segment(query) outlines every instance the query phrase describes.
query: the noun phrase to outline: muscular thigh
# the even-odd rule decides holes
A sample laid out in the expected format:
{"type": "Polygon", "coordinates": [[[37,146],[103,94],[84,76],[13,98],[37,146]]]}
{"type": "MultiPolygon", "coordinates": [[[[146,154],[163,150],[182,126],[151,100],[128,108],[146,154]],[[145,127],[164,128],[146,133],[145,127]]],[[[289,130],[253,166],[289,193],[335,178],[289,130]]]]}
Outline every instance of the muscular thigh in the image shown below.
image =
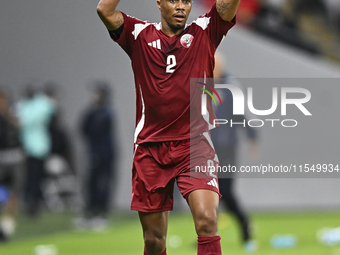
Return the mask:
{"type": "Polygon", "coordinates": [[[149,235],[154,237],[155,236],[159,238],[162,238],[166,236],[168,223],[169,215],[169,211],[165,211],[163,212],[154,212],[150,213],[146,212],[139,212],[139,215],[140,221],[142,225],[144,236],[147,237],[149,235]]]}

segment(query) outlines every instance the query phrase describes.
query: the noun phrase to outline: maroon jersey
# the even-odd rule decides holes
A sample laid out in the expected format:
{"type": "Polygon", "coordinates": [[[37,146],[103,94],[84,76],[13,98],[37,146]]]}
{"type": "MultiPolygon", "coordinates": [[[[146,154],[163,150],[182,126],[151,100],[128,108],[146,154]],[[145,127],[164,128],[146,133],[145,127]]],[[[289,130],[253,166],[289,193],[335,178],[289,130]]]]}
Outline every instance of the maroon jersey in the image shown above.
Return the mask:
{"type": "Polygon", "coordinates": [[[204,91],[196,88],[205,86],[200,83],[190,82],[191,78],[208,78],[213,76],[215,50],[230,28],[235,24],[235,19],[231,22],[224,21],[219,15],[214,4],[211,10],[188,25],[180,35],[169,37],[161,30],[161,23],[151,23],[134,18],[122,13],[124,17],[124,27],[122,33],[117,41],[131,59],[135,82],[136,94],[136,119],[135,142],[139,144],[145,142],[154,142],[180,140],[199,135],[209,129],[209,124],[206,120],[213,119],[214,115],[211,105],[211,98],[208,96],[208,118],[201,115],[201,96],[204,91]]]}

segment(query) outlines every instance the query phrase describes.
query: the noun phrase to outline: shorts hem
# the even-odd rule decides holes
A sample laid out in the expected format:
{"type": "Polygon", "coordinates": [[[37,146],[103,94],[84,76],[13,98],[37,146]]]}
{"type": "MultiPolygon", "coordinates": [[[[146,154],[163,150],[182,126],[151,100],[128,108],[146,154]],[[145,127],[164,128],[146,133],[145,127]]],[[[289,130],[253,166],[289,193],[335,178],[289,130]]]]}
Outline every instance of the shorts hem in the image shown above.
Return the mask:
{"type": "Polygon", "coordinates": [[[131,206],[131,210],[137,211],[140,212],[156,212],[171,211],[173,210],[173,207],[169,207],[155,208],[143,208],[139,207],[131,206]]]}
{"type": "Polygon", "coordinates": [[[184,194],[183,193],[183,197],[188,203],[188,197],[190,194],[192,192],[196,190],[210,190],[216,192],[219,196],[220,199],[222,196],[219,192],[219,191],[216,190],[216,187],[215,189],[212,185],[210,189],[210,187],[198,187],[200,188],[194,187],[196,188],[191,189],[184,194]]]}

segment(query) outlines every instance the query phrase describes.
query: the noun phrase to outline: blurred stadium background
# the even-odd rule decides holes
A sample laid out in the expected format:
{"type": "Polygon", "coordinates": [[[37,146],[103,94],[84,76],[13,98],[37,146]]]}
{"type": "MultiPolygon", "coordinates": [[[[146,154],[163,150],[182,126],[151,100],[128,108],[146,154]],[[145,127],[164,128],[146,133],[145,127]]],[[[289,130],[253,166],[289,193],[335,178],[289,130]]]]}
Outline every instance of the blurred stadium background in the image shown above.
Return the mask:
{"type": "MultiPolygon", "coordinates": [[[[40,83],[52,81],[58,85],[59,95],[64,120],[73,140],[78,181],[83,178],[86,161],[83,143],[78,130],[80,114],[89,100],[89,84],[96,79],[108,81],[112,86],[113,104],[117,119],[116,132],[119,150],[116,180],[113,191],[111,226],[106,232],[75,232],[71,223],[81,204],[70,212],[56,212],[48,210],[38,219],[30,219],[20,214],[16,236],[11,242],[0,246],[0,254],[13,254],[17,255],[38,254],[60,254],[122,254],[126,255],[141,254],[142,237],[136,213],[129,211],[131,192],[130,184],[135,102],[133,76],[128,58],[118,45],[112,43],[107,32],[96,14],[97,1],[81,0],[66,1],[18,0],[14,2],[3,2],[0,11],[0,32],[1,36],[0,53],[0,83],[15,103],[19,99],[26,84],[33,81],[40,83]]],[[[310,103],[311,107],[319,109],[328,103],[323,115],[329,116],[330,121],[308,126],[304,133],[278,135],[280,131],[268,128],[260,131],[260,157],[257,162],[271,162],[273,157],[278,159],[274,163],[286,162],[301,157],[306,161],[321,158],[330,162],[317,162],[339,164],[340,140],[337,127],[339,123],[338,113],[340,89],[339,24],[312,9],[292,14],[293,0],[285,0],[278,11],[288,15],[303,43],[292,44],[290,39],[283,39],[260,25],[272,20],[261,19],[252,24],[239,24],[230,31],[219,50],[227,57],[227,70],[238,78],[268,78],[293,79],[308,78],[331,79],[334,86],[316,87],[310,103]]],[[[244,207],[250,212],[254,222],[255,236],[259,243],[258,254],[298,254],[335,255],[340,254],[340,245],[327,245],[317,240],[324,230],[340,227],[340,178],[239,178],[237,182],[237,191],[244,207]],[[298,242],[285,249],[276,248],[270,242],[275,235],[293,235],[298,242]]],[[[193,226],[184,201],[177,199],[176,212],[172,214],[169,229],[169,254],[195,254],[195,238],[193,226]]],[[[135,17],[153,22],[159,22],[159,14],[155,1],[140,1],[124,0],[119,5],[119,9],[135,17]]],[[[232,217],[222,215],[220,221],[223,250],[225,254],[243,254],[238,237],[238,232],[232,217]]],[[[189,21],[204,13],[206,7],[195,2],[189,21]]],[[[250,164],[246,149],[241,146],[242,155],[240,164],[250,164]]],[[[286,31],[280,25],[273,30],[286,31]]],[[[330,236],[336,241],[337,231],[330,236]]]]}

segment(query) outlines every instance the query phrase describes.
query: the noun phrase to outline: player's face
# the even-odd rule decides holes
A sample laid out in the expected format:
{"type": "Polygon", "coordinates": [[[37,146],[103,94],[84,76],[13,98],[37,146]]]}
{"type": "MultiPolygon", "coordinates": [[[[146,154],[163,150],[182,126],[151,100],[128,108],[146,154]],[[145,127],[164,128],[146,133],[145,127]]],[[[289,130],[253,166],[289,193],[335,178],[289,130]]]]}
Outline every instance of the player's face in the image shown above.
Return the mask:
{"type": "Polygon", "coordinates": [[[164,25],[168,26],[171,30],[176,31],[184,29],[187,20],[191,10],[192,6],[192,0],[157,0],[157,4],[159,9],[161,10],[161,14],[162,22],[165,23],[164,25]]]}

